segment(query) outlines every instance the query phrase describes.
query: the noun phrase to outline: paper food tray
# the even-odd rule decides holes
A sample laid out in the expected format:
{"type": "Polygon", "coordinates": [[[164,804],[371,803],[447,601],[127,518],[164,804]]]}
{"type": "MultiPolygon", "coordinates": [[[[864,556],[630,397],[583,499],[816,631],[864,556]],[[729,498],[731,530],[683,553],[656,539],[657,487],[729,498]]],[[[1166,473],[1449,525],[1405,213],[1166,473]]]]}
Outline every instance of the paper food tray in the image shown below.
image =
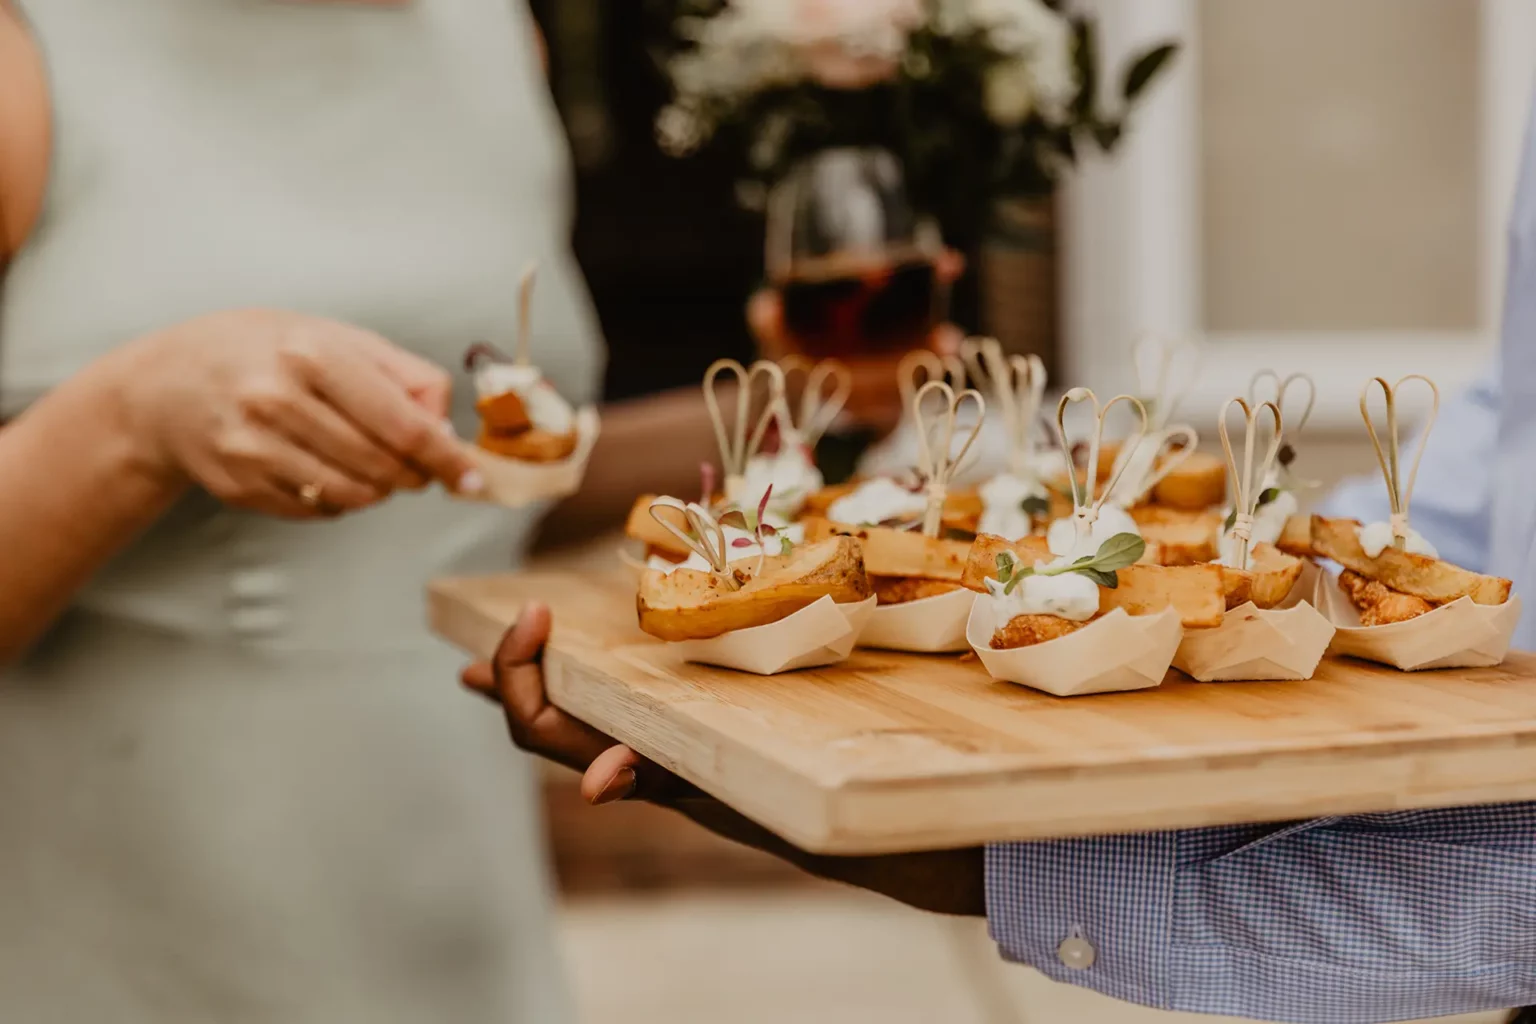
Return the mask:
{"type": "Polygon", "coordinates": [[[600,419],[596,409],[590,406],[580,409],[576,416],[577,446],[568,458],[555,463],[535,463],[498,456],[470,443],[465,446],[485,479],[487,489],[479,495],[459,495],[465,499],[497,503],[512,508],[519,508],[536,502],[567,497],[579,490],[600,429],[600,419]]]}
{"type": "Polygon", "coordinates": [[[1074,633],[1034,646],[1011,650],[993,650],[989,644],[996,627],[991,600],[975,600],[967,625],[967,640],[992,678],[1017,683],[1060,696],[1136,690],[1159,686],[1165,676],[1183,632],[1180,616],[1173,608],[1151,616],[1131,616],[1117,608],[1074,633]]]}
{"type": "Polygon", "coordinates": [[[771,675],[794,670],[829,665],[847,658],[875,607],[875,597],[856,603],[838,604],[828,595],[777,622],[735,631],[706,640],[683,641],[668,645],[687,661],[724,667],[761,675],[771,675]]]}
{"type": "Polygon", "coordinates": [[[968,618],[977,595],[970,590],[960,589],[948,593],[896,605],[876,606],[857,641],[860,647],[915,653],[955,653],[964,651],[970,646],[966,634],[968,618]]]}
{"type": "Polygon", "coordinates": [[[1506,603],[1494,606],[1477,604],[1466,596],[1407,622],[1368,627],[1361,626],[1358,610],[1339,586],[1335,576],[1319,572],[1312,602],[1337,628],[1329,649],[1333,653],[1379,662],[1407,671],[1447,668],[1491,667],[1502,664],[1521,613],[1521,597],[1512,594],[1506,603]]]}
{"type": "Polygon", "coordinates": [[[1319,569],[1309,561],[1285,601],[1271,609],[1260,609],[1250,601],[1225,613],[1222,625],[1210,629],[1187,629],[1172,662],[1175,668],[1202,682],[1233,681],[1302,680],[1312,678],[1334,635],[1336,627],[1310,603],[1319,569]]]}

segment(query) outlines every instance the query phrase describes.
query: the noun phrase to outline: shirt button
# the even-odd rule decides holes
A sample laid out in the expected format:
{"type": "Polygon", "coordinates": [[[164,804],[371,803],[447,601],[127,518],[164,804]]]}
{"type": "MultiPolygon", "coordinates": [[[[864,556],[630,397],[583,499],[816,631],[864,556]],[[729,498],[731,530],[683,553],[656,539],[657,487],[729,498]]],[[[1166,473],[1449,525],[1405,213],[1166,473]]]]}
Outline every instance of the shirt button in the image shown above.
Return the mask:
{"type": "Polygon", "coordinates": [[[1092,966],[1096,958],[1096,952],[1093,946],[1085,939],[1078,937],[1071,937],[1062,941],[1058,947],[1058,958],[1064,966],[1076,970],[1085,970],[1092,966]]]}

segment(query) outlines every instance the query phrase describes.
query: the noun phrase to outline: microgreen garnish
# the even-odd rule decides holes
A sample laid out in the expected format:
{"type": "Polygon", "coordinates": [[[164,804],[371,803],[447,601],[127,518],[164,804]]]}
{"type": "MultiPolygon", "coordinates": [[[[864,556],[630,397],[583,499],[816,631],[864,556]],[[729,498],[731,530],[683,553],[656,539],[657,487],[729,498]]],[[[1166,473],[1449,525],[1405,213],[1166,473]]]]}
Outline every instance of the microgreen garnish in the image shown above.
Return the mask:
{"type": "Polygon", "coordinates": [[[773,492],[771,484],[765,491],[755,511],[745,511],[738,507],[730,508],[718,517],[719,525],[746,532],[752,536],[735,538],[731,543],[732,548],[747,548],[758,546],[766,552],[769,539],[777,538],[779,542],[779,554],[788,555],[793,548],[793,542],[764,518],[773,492]]]}
{"type": "Polygon", "coordinates": [[[1045,496],[1032,495],[1023,499],[1020,504],[1021,511],[1032,518],[1042,518],[1049,514],[1050,502],[1045,496]]]}
{"type": "Polygon", "coordinates": [[[710,462],[704,461],[700,466],[702,496],[699,503],[706,508],[710,508],[714,500],[717,481],[715,466],[710,462]]]}
{"type": "MultiPolygon", "coordinates": [[[[1271,487],[1266,489],[1261,493],[1255,506],[1255,510],[1275,501],[1283,493],[1280,487],[1271,487]]],[[[1223,532],[1230,531],[1235,524],[1237,511],[1235,507],[1226,518],[1223,528],[1223,532]]]]}
{"type": "Polygon", "coordinates": [[[1029,576],[1057,576],[1072,572],[1087,576],[1100,586],[1113,589],[1118,586],[1117,570],[1134,565],[1144,554],[1146,542],[1139,536],[1130,532],[1113,535],[1103,542],[1095,554],[1082,556],[1069,564],[1040,569],[1021,564],[1012,552],[1004,551],[997,555],[997,578],[1004,586],[1004,594],[1012,594],[1022,579],[1029,576]]]}
{"type": "Polygon", "coordinates": [[[1278,464],[1283,468],[1289,468],[1296,458],[1296,452],[1294,447],[1288,443],[1284,443],[1278,452],[1277,459],[1278,464]]]}

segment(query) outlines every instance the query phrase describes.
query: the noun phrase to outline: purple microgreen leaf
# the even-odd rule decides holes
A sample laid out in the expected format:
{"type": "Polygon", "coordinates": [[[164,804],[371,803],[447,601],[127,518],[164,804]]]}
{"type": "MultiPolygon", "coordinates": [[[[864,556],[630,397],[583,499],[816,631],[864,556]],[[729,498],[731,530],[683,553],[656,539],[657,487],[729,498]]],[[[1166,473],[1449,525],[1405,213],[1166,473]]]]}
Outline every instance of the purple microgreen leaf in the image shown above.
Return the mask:
{"type": "Polygon", "coordinates": [[[773,485],[770,484],[762,496],[757,507],[757,518],[759,522],[762,522],[773,491],[773,485]]]}
{"type": "Polygon", "coordinates": [[[763,536],[775,536],[778,532],[777,528],[766,522],[762,522],[759,527],[758,533],[763,536]]]}
{"type": "Polygon", "coordinates": [[[745,514],[738,509],[731,509],[720,516],[718,521],[721,526],[750,532],[750,528],[745,514]]]}
{"type": "Polygon", "coordinates": [[[755,546],[756,542],[750,538],[743,537],[735,538],[731,543],[732,548],[746,548],[755,546]]]}
{"type": "Polygon", "coordinates": [[[464,364],[466,371],[473,372],[484,362],[497,362],[506,363],[512,361],[489,343],[479,342],[470,346],[466,352],[464,359],[464,364]]]}
{"type": "Polygon", "coordinates": [[[703,507],[709,507],[714,497],[717,480],[715,467],[712,462],[705,461],[700,464],[700,468],[702,491],[702,497],[700,503],[703,507]]]}

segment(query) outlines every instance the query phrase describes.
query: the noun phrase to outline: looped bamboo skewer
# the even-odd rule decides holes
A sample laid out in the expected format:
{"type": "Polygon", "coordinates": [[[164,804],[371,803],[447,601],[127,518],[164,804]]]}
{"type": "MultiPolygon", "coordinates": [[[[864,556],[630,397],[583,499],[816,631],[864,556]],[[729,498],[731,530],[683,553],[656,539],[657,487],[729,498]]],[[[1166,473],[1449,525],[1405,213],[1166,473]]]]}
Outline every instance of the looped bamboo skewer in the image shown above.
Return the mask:
{"type": "Polygon", "coordinates": [[[537,261],[532,261],[525,268],[520,279],[518,291],[518,331],[515,343],[515,364],[524,367],[531,365],[531,309],[532,295],[537,279],[539,265],[537,261]]]}
{"type": "Polygon", "coordinates": [[[1254,406],[1241,397],[1234,397],[1224,405],[1218,423],[1218,431],[1232,483],[1235,514],[1231,531],[1237,542],[1236,564],[1230,568],[1248,570],[1253,524],[1263,484],[1278,455],[1282,443],[1284,426],[1280,407],[1270,400],[1254,406]],[[1243,410],[1244,416],[1244,458],[1240,469],[1231,443],[1227,419],[1234,404],[1243,410]],[[1272,414],[1273,432],[1259,465],[1254,464],[1256,440],[1259,434],[1258,417],[1266,409],[1272,414]]]}
{"type": "MultiPolygon", "coordinates": [[[[707,509],[698,504],[664,496],[654,499],[649,506],[650,515],[660,525],[672,534],[691,551],[703,558],[710,566],[710,572],[732,591],[741,588],[730,568],[729,547],[722,526],[707,509]],[[680,530],[676,524],[657,513],[664,508],[682,512],[692,531],[680,530]]],[[[757,573],[761,573],[766,553],[759,544],[757,573]]]]}
{"type": "Polygon", "coordinates": [[[1394,385],[1379,377],[1373,378],[1363,386],[1360,397],[1360,410],[1387,487],[1391,512],[1390,524],[1393,536],[1393,546],[1398,550],[1405,549],[1410,530],[1410,505],[1418,471],[1430,433],[1437,418],[1440,404],[1440,392],[1435,382],[1421,374],[1403,376],[1394,385]],[[1397,396],[1401,386],[1411,381],[1420,381],[1429,388],[1432,398],[1431,408],[1405,486],[1401,478],[1399,427],[1397,412],[1397,396]],[[1373,385],[1379,385],[1384,396],[1387,419],[1387,445],[1385,451],[1375,428],[1369,406],[1369,397],[1373,385]]]}
{"type": "Polygon", "coordinates": [[[1188,341],[1176,341],[1154,335],[1147,335],[1137,342],[1132,352],[1142,403],[1147,406],[1149,434],[1161,431],[1168,425],[1184,400],[1193,390],[1202,360],[1200,346],[1188,341]],[[1181,368],[1186,372],[1174,372],[1181,368]]]}
{"type": "Polygon", "coordinates": [[[917,431],[919,450],[919,471],[922,476],[927,502],[922,528],[924,535],[933,539],[939,535],[950,480],[979,435],[985,417],[986,401],[978,391],[968,389],[957,394],[947,382],[934,380],[923,385],[914,395],[911,411],[917,431]],[[977,408],[976,421],[958,452],[953,451],[959,410],[969,398],[977,408]],[[924,400],[931,394],[938,394],[944,403],[939,407],[938,420],[930,422],[923,410],[924,400]],[[935,445],[935,433],[943,440],[935,445]]]}
{"type": "Polygon", "coordinates": [[[947,359],[927,349],[917,349],[906,354],[898,365],[897,374],[903,410],[911,410],[918,389],[927,382],[938,381],[947,382],[953,390],[964,390],[966,378],[964,363],[952,357],[947,359]],[[919,380],[919,371],[924,375],[919,380]]]}
{"type": "Polygon", "coordinates": [[[786,397],[786,410],[793,409],[793,414],[786,414],[787,425],[803,444],[813,449],[842,412],[852,392],[852,373],[843,363],[831,359],[814,362],[798,355],[789,355],[778,363],[785,377],[786,397]],[[788,393],[792,376],[803,372],[805,380],[798,402],[790,403],[788,393]]]}
{"type": "Polygon", "coordinates": [[[1128,462],[1122,460],[1099,496],[1094,498],[1102,440],[1107,414],[1121,401],[1129,403],[1138,415],[1139,423],[1126,443],[1131,446],[1139,445],[1148,433],[1148,416],[1144,403],[1136,397],[1126,394],[1118,395],[1101,407],[1093,390],[1079,387],[1067,391],[1058,402],[1055,424],[1058,439],[1067,467],[1074,508],[1073,514],[1078,544],[1088,539],[1104,503],[1112,496],[1125,472],[1128,462]],[[1085,475],[1081,482],[1074,463],[1071,444],[1066,434],[1065,417],[1069,405],[1085,401],[1091,402],[1095,418],[1085,475]]]}
{"type": "Polygon", "coordinates": [[[991,338],[979,340],[971,351],[976,362],[971,367],[973,379],[990,381],[997,405],[1002,409],[1009,448],[1009,467],[1012,475],[1022,480],[1034,476],[1034,468],[1030,461],[1034,446],[1035,429],[1047,382],[1043,361],[1037,355],[1023,356],[1019,355],[1005,356],[999,343],[991,338]]]}
{"type": "Polygon", "coordinates": [[[1265,369],[1255,374],[1251,380],[1247,399],[1250,404],[1257,404],[1265,400],[1273,402],[1285,415],[1287,398],[1292,388],[1304,384],[1306,388],[1306,402],[1299,417],[1291,417],[1287,422],[1288,441],[1293,441],[1301,435],[1310,419],[1316,400],[1316,383],[1312,376],[1303,372],[1296,372],[1282,378],[1275,370],[1265,369]],[[1260,385],[1266,382],[1273,382],[1274,398],[1260,399],[1260,385]]]}
{"type": "Polygon", "coordinates": [[[747,368],[735,360],[721,359],[711,365],[704,376],[703,391],[706,406],[720,451],[726,499],[739,502],[747,464],[760,447],[768,427],[775,417],[783,415],[785,404],[785,383],[783,370],[773,362],[762,360],[747,368]],[[728,425],[722,411],[716,382],[724,372],[734,376],[737,383],[735,422],[728,425]],[[768,382],[768,393],[766,402],[754,425],[752,415],[757,382],[761,378],[768,382]]]}

